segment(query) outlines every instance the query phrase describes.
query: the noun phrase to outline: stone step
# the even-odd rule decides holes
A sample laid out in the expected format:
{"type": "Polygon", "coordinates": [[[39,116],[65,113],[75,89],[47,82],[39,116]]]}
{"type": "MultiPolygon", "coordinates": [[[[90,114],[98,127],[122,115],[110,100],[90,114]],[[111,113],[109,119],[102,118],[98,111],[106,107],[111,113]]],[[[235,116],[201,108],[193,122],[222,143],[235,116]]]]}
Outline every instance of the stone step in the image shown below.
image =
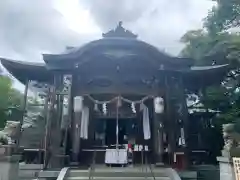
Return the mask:
{"type": "MultiPolygon", "coordinates": [[[[153,180],[155,176],[155,180],[171,180],[171,179],[167,173],[166,168],[160,168],[156,169],[152,168],[152,173],[149,168],[144,167],[134,168],[129,167],[127,168],[112,168],[107,167],[103,168],[96,168],[91,174],[91,179],[98,180],[146,180],[153,180]]],[[[90,174],[89,170],[88,170],[71,169],[68,173],[66,180],[88,180],[90,174]]]]}
{"type": "MultiPolygon", "coordinates": [[[[123,177],[93,177],[90,179],[99,180],[123,180],[123,177]]],[[[154,178],[152,177],[124,177],[124,180],[154,180],[154,178]]],[[[89,180],[89,177],[67,177],[66,180],[89,180]]],[[[155,177],[155,180],[171,180],[171,178],[167,177],[155,177]]]]}
{"type": "MultiPolygon", "coordinates": [[[[155,177],[166,177],[169,175],[163,170],[153,170],[151,173],[150,169],[138,169],[124,168],[120,169],[112,168],[107,168],[105,169],[98,169],[94,170],[91,174],[95,177],[140,177],[151,176],[152,178],[152,173],[153,173],[155,177]]],[[[88,177],[89,175],[89,170],[70,170],[68,174],[69,177],[88,177]]]]}
{"type": "Polygon", "coordinates": [[[19,173],[19,179],[22,180],[32,179],[36,178],[37,174],[40,172],[43,167],[43,165],[41,164],[21,164],[20,162],[19,166],[19,170],[18,175],[19,173]]]}
{"type": "MultiPolygon", "coordinates": [[[[122,173],[118,172],[120,173],[116,173],[112,172],[114,173],[92,173],[92,176],[97,177],[138,177],[153,176],[150,172],[146,173],[128,173],[124,172],[122,173]]],[[[74,173],[75,174],[71,173],[69,175],[69,177],[77,177],[81,176],[82,177],[89,176],[89,172],[80,174],[74,173]]],[[[157,177],[167,177],[167,175],[165,174],[154,173],[154,176],[157,177]]]]}
{"type": "Polygon", "coordinates": [[[197,180],[197,172],[195,171],[182,171],[178,172],[178,173],[182,180],[197,180]]]}
{"type": "MultiPolygon", "coordinates": [[[[149,167],[149,166],[145,166],[141,167],[143,166],[131,167],[100,167],[100,168],[96,166],[94,169],[94,172],[110,172],[108,173],[117,172],[140,172],[147,169],[150,171],[150,167],[151,167],[152,171],[155,172],[164,172],[167,171],[165,170],[170,168],[157,168],[156,168],[152,166],[149,167]]],[[[76,169],[72,168],[71,170],[70,168],[70,172],[86,172],[90,170],[88,169],[76,169]]]]}
{"type": "MultiPolygon", "coordinates": [[[[156,180],[180,180],[180,178],[176,171],[170,168],[157,168],[153,169],[154,177],[153,177],[153,176],[149,169],[148,169],[147,173],[141,169],[143,168],[136,167],[132,168],[131,167],[125,168],[108,168],[104,167],[106,168],[97,168],[93,171],[91,175],[91,179],[96,180],[146,180],[144,179],[150,180],[154,180],[154,178],[155,177],[156,180]]],[[[89,170],[87,169],[84,170],[80,169],[69,169],[64,179],[65,180],[89,180],[89,170]]],[[[39,179],[47,179],[52,178],[50,179],[55,179],[59,176],[60,170],[53,170],[49,171],[40,171],[38,174],[39,179]]]]}

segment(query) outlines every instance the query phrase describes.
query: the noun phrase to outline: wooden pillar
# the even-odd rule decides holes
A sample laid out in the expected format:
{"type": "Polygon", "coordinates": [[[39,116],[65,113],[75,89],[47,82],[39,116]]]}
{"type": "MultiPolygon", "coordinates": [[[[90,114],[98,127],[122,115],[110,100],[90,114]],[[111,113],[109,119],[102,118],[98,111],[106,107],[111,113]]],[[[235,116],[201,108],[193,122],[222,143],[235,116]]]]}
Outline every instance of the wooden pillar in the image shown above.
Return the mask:
{"type": "Polygon", "coordinates": [[[19,128],[18,133],[19,134],[17,139],[16,146],[18,148],[20,144],[20,141],[22,133],[22,126],[24,122],[25,113],[26,111],[27,101],[28,89],[29,85],[29,81],[27,78],[26,82],[25,87],[23,100],[21,106],[21,115],[19,128]]]}
{"type": "Polygon", "coordinates": [[[172,107],[171,94],[171,90],[170,92],[171,87],[169,82],[169,78],[166,74],[165,79],[165,112],[166,124],[165,122],[166,129],[168,136],[168,154],[169,164],[172,164],[173,162],[173,156],[176,148],[176,144],[175,125],[175,120],[172,115],[172,107]]]}
{"type": "Polygon", "coordinates": [[[72,148],[72,156],[71,154],[72,159],[72,163],[73,165],[77,165],[79,164],[80,146],[81,140],[80,136],[81,124],[81,119],[82,113],[81,111],[77,111],[74,107],[75,106],[74,102],[74,98],[78,95],[80,95],[76,93],[76,87],[77,89],[76,83],[77,85],[78,80],[75,76],[73,80],[73,85],[72,87],[74,91],[72,107],[74,109],[73,114],[74,114],[73,117],[71,124],[71,128],[72,148]]]}
{"type": "Polygon", "coordinates": [[[46,135],[46,140],[45,145],[46,143],[46,148],[44,160],[44,169],[46,169],[50,166],[49,163],[53,153],[51,145],[52,141],[51,134],[52,136],[52,125],[53,115],[55,100],[55,95],[53,95],[55,90],[55,87],[51,86],[49,87],[48,98],[49,103],[48,107],[47,112],[46,118],[47,116],[46,135]]]}
{"type": "Polygon", "coordinates": [[[154,157],[156,166],[162,166],[163,164],[163,154],[164,150],[163,143],[163,128],[162,115],[154,112],[153,123],[153,132],[154,148],[154,157]]]}
{"type": "Polygon", "coordinates": [[[189,161],[190,150],[188,144],[189,146],[189,130],[188,113],[187,101],[186,100],[185,88],[184,86],[182,77],[180,77],[180,89],[179,87],[180,91],[179,90],[180,94],[180,99],[182,106],[182,110],[183,126],[185,142],[184,150],[185,158],[185,164],[186,168],[188,167],[190,162],[189,161]]]}
{"type": "Polygon", "coordinates": [[[51,89],[50,96],[50,105],[48,117],[50,119],[48,119],[50,123],[50,167],[53,168],[60,168],[64,166],[65,155],[64,154],[64,149],[60,147],[61,143],[61,125],[60,127],[61,122],[59,118],[60,117],[58,111],[60,111],[59,106],[60,100],[60,96],[58,95],[56,95],[56,91],[59,86],[61,76],[59,75],[61,74],[55,74],[54,77],[54,85],[51,89]]]}
{"type": "MultiPolygon", "coordinates": [[[[66,155],[67,159],[66,159],[68,164],[69,162],[70,154],[67,152],[70,152],[66,149],[71,147],[68,147],[69,142],[67,142],[68,138],[69,132],[71,129],[71,122],[73,118],[73,96],[72,98],[73,92],[73,87],[72,89],[73,83],[73,79],[72,75],[67,75],[69,79],[68,78],[69,82],[67,85],[66,90],[67,90],[65,95],[64,93],[64,97],[67,97],[68,104],[67,107],[67,117],[64,117],[64,114],[61,115],[63,116],[61,117],[66,118],[67,123],[63,123],[63,119],[62,122],[64,125],[64,127],[62,127],[63,135],[61,145],[64,149],[65,152],[63,153],[66,155]]],[[[63,80],[64,81],[65,77],[64,75],[63,80]]],[[[62,83],[64,84],[64,82],[62,83]]],[[[64,86],[65,88],[65,85],[64,86]]]]}
{"type": "MultiPolygon", "coordinates": [[[[154,112],[153,121],[154,121],[153,126],[154,124],[153,130],[154,138],[153,136],[154,142],[154,154],[155,162],[156,166],[162,166],[164,164],[163,161],[164,145],[163,140],[164,128],[164,124],[163,113],[165,112],[157,113],[155,112],[154,103],[153,101],[153,114],[154,112]]],[[[159,93],[158,96],[160,97],[163,95],[159,93]]],[[[163,87],[158,86],[159,90],[158,91],[163,87]]],[[[159,79],[161,79],[163,78],[159,76],[159,79]]],[[[165,110],[165,107],[164,108],[165,110]]]]}
{"type": "Polygon", "coordinates": [[[50,91],[50,87],[48,87],[48,89],[46,93],[45,99],[44,110],[44,119],[46,123],[45,126],[45,130],[44,147],[44,160],[43,165],[44,163],[44,169],[46,169],[48,165],[48,161],[49,149],[49,136],[50,128],[50,124],[48,116],[49,106],[50,91]]]}
{"type": "Polygon", "coordinates": [[[74,117],[72,127],[72,131],[73,135],[72,140],[73,140],[72,153],[72,159],[74,163],[75,164],[79,164],[79,160],[80,146],[81,139],[80,137],[81,121],[81,115],[82,115],[81,111],[74,112],[74,117]]]}

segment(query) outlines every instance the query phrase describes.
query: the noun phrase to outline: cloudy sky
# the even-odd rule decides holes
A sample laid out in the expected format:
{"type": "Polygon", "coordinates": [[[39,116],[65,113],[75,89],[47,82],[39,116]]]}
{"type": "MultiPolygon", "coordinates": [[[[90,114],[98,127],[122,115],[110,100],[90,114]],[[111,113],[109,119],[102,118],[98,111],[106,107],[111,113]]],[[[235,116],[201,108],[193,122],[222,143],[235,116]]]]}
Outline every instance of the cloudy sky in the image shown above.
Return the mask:
{"type": "Polygon", "coordinates": [[[119,21],[123,21],[125,27],[138,34],[140,39],[152,44],[169,53],[177,55],[183,46],[179,42],[179,38],[188,30],[202,27],[202,19],[206,16],[208,11],[213,5],[210,0],[20,0],[0,0],[0,56],[10,58],[27,61],[42,61],[41,53],[51,52],[55,53],[63,51],[66,46],[79,46],[91,40],[101,37],[101,32],[104,32],[116,26],[119,21]]]}

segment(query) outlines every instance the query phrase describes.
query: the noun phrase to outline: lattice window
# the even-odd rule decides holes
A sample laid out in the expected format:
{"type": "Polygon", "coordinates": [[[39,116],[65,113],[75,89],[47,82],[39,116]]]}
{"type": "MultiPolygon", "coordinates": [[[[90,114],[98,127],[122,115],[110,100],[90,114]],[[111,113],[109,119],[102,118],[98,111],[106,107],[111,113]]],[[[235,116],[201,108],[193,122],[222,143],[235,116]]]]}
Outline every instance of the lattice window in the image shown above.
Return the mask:
{"type": "Polygon", "coordinates": [[[236,180],[240,180],[240,158],[233,158],[234,171],[235,173],[236,180]]]}

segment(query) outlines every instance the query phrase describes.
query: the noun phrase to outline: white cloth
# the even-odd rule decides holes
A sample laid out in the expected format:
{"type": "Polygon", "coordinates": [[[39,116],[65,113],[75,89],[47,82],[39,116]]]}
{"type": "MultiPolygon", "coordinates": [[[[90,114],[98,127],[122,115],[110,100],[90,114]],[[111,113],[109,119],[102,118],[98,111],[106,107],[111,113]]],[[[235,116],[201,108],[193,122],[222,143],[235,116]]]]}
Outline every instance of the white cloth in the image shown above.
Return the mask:
{"type": "Polygon", "coordinates": [[[149,121],[149,111],[146,105],[143,105],[142,109],[143,107],[143,129],[144,139],[147,140],[151,138],[150,124],[149,121]]]}
{"type": "Polygon", "coordinates": [[[61,125],[61,129],[65,129],[68,128],[68,106],[67,105],[63,105],[62,120],[61,125]]]}
{"type": "Polygon", "coordinates": [[[128,162],[127,153],[127,149],[106,149],[105,159],[105,163],[108,164],[127,164],[128,162]]]}
{"type": "Polygon", "coordinates": [[[185,137],[184,130],[185,129],[181,128],[181,145],[184,146],[185,146],[185,137]]]}
{"type": "Polygon", "coordinates": [[[89,109],[88,107],[84,107],[82,111],[81,122],[80,137],[84,139],[88,139],[88,133],[89,117],[89,109]]]}

